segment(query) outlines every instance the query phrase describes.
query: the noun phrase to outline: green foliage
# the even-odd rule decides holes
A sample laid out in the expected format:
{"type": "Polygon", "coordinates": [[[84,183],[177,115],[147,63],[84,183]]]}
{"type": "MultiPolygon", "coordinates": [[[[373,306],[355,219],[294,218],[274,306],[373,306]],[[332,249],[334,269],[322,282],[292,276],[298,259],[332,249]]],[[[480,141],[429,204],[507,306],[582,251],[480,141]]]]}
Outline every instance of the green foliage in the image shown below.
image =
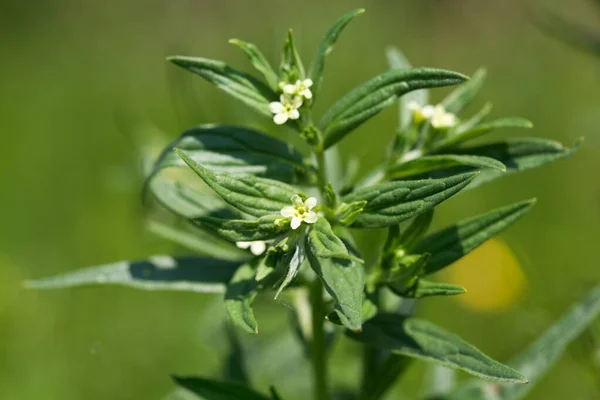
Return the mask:
{"type": "MultiPolygon", "coordinates": [[[[427,236],[437,206],[456,194],[509,173],[521,172],[568,156],[577,150],[546,139],[520,137],[473,145],[469,142],[495,130],[533,127],[525,118],[515,117],[484,121],[492,109],[490,103],[464,121],[459,114],[471,103],[484,83],[486,72],[480,68],[471,79],[457,72],[431,68],[414,68],[398,49],[387,50],[391,69],[363,83],[334,103],[315,125],[311,108],[322,85],[325,61],[346,26],[364,10],[355,10],[340,18],[323,38],[307,72],[290,29],[285,39],[278,69],[273,67],[256,45],[236,39],[230,41],[244,51],[265,82],[214,59],[181,56],[169,57],[173,63],[195,73],[280,126],[286,124],[307,144],[298,148],[254,129],[228,125],[202,125],[187,130],[164,149],[152,164],[143,189],[176,219],[168,224],[157,217],[148,226],[153,233],[209,257],[154,257],[146,261],[117,263],[26,282],[30,288],[58,288],[98,284],[119,284],[147,290],[173,290],[224,294],[225,308],[232,324],[253,335],[259,332],[252,304],[262,292],[275,291],[275,298],[291,306],[301,340],[314,372],[314,399],[331,400],[327,368],[329,345],[345,331],[349,337],[365,345],[365,378],[360,391],[361,399],[378,400],[405,371],[413,358],[456,369],[496,382],[506,400],[520,399],[528,392],[522,373],[491,359],[467,342],[427,321],[400,314],[384,300],[394,298],[411,315],[415,299],[459,295],[467,291],[463,287],[429,280],[424,277],[445,268],[510,226],[533,206],[534,200],[518,202],[459,222],[427,236]],[[397,100],[400,108],[399,126],[384,161],[356,183],[341,163],[338,144],[341,139],[397,100]],[[378,254],[363,261],[362,247],[347,228],[370,229],[387,228],[388,235],[378,254]],[[461,84],[438,105],[428,104],[428,89],[461,84]]],[[[597,289],[511,365],[537,381],[568,344],[600,311],[597,289]]],[[[177,384],[203,399],[281,399],[272,388],[269,397],[250,389],[239,344],[229,334],[234,353],[227,367],[244,378],[244,384],[200,378],[174,378],[177,384]]],[[[471,381],[446,398],[475,399],[488,386],[471,381]]],[[[147,201],[150,211],[160,213],[147,201]]]]}
{"type": "Polygon", "coordinates": [[[387,349],[396,354],[425,360],[443,365],[450,368],[463,370],[478,377],[497,382],[526,383],[527,379],[514,370],[489,358],[473,346],[465,342],[457,336],[445,331],[429,322],[414,318],[407,318],[392,314],[380,314],[367,322],[360,333],[351,332],[347,335],[356,340],[377,347],[387,349]]]}

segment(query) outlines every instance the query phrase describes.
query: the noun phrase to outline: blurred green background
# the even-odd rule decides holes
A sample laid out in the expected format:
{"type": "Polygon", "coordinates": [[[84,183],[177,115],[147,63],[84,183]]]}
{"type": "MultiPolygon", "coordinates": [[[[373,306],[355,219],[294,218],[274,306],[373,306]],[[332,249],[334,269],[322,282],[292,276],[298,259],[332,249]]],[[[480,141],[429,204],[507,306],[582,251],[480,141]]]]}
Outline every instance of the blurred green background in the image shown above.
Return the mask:
{"type": "MultiPolygon", "coordinates": [[[[226,0],[116,1],[56,0],[37,2],[0,0],[0,399],[160,399],[173,390],[169,373],[218,375],[228,346],[223,333],[224,311],[218,296],[142,292],[119,288],[95,288],[45,292],[25,291],[21,280],[124,259],[139,259],[154,254],[185,252],[145,232],[135,133],[143,125],[154,125],[174,139],[183,129],[202,122],[234,122],[262,128],[276,135],[288,136],[209,85],[164,61],[166,55],[179,53],[221,59],[250,71],[249,62],[227,40],[235,36],[257,44],[275,61],[287,27],[293,27],[303,56],[307,60],[334,19],[353,8],[364,7],[368,12],[350,25],[327,62],[324,88],[316,109],[321,111],[350,88],[386,69],[384,50],[389,45],[399,46],[417,66],[434,66],[470,73],[483,64],[490,70],[488,80],[471,112],[488,100],[495,104],[493,116],[517,115],[529,118],[537,125],[529,135],[556,139],[568,144],[585,135],[584,147],[572,158],[501,180],[453,199],[441,207],[435,221],[437,227],[517,200],[538,197],[538,206],[502,237],[514,251],[529,284],[516,305],[497,313],[463,307],[459,302],[434,299],[422,302],[418,313],[452,330],[497,359],[506,361],[600,279],[597,260],[600,214],[600,96],[600,59],[577,52],[537,31],[529,18],[538,6],[548,6],[583,23],[600,25],[600,15],[587,0],[533,2],[464,0],[260,1],[226,0]]],[[[264,299],[257,312],[262,331],[258,337],[242,337],[250,348],[250,368],[260,388],[274,382],[286,399],[307,398],[308,372],[289,335],[278,335],[289,323],[289,305],[264,299]]],[[[598,399],[600,378],[581,342],[572,346],[556,368],[531,394],[529,399],[598,399]]],[[[388,109],[343,141],[343,154],[359,156],[364,171],[381,160],[396,123],[395,109],[388,109]]],[[[353,386],[357,367],[349,361],[358,350],[351,345],[336,354],[331,374],[340,382],[353,386]]],[[[424,367],[418,362],[400,386],[405,393],[416,393],[424,367]]],[[[483,264],[470,270],[482,279],[491,274],[483,264]]],[[[447,90],[432,91],[438,101],[447,90]]],[[[524,133],[504,131],[494,137],[524,133]]]]}

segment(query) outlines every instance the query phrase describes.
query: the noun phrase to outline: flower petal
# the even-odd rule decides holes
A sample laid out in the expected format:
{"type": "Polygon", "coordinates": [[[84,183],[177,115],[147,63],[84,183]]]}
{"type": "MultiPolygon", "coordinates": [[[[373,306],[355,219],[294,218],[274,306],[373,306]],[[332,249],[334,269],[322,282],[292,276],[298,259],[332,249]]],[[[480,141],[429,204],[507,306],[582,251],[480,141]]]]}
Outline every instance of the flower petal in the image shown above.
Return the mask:
{"type": "Polygon", "coordinates": [[[297,90],[295,85],[289,84],[287,84],[283,86],[283,92],[287,94],[294,94],[297,90]]]}
{"type": "Polygon", "coordinates": [[[306,79],[302,82],[305,87],[308,88],[312,86],[313,85],[313,81],[309,78],[306,79]]]}
{"type": "Polygon", "coordinates": [[[275,115],[273,119],[276,125],[281,125],[288,121],[288,115],[285,113],[279,113],[275,115]]]}
{"type": "Polygon", "coordinates": [[[251,243],[250,249],[252,254],[256,256],[262,255],[265,252],[266,248],[266,243],[263,241],[255,241],[251,243]]]}
{"type": "Polygon", "coordinates": [[[305,89],[307,90],[304,90],[301,94],[304,98],[309,99],[313,98],[312,97],[312,93],[309,89],[305,89]]]}
{"type": "Polygon", "coordinates": [[[286,218],[291,218],[295,216],[296,214],[296,209],[292,206],[286,206],[281,209],[281,215],[286,218]]]}
{"type": "Polygon", "coordinates": [[[294,108],[298,108],[302,106],[303,102],[303,100],[301,96],[295,96],[291,101],[294,107],[294,108]]]}
{"type": "Polygon", "coordinates": [[[311,224],[316,222],[318,219],[318,215],[316,212],[312,211],[311,211],[307,213],[304,218],[304,222],[309,223],[311,224]]]}
{"type": "Polygon", "coordinates": [[[291,200],[295,207],[296,206],[300,206],[304,205],[304,203],[302,199],[299,195],[296,194],[291,197],[291,200]]]}
{"type": "Polygon", "coordinates": [[[304,201],[304,205],[310,210],[312,210],[317,204],[317,199],[314,197],[309,197],[304,201]]]}
{"type": "Polygon", "coordinates": [[[302,218],[298,217],[293,217],[291,221],[290,225],[293,230],[297,229],[301,224],[302,222],[302,218]]]}
{"type": "Polygon", "coordinates": [[[272,113],[277,114],[281,113],[281,110],[282,112],[284,108],[282,103],[278,102],[271,102],[269,105],[269,109],[272,113]]]}
{"type": "Polygon", "coordinates": [[[251,245],[253,243],[246,241],[238,241],[240,242],[236,242],[236,246],[241,249],[248,249],[251,245]]]}
{"type": "Polygon", "coordinates": [[[296,109],[292,109],[294,110],[290,110],[288,114],[289,119],[295,120],[299,118],[300,114],[298,110],[296,109]]]}

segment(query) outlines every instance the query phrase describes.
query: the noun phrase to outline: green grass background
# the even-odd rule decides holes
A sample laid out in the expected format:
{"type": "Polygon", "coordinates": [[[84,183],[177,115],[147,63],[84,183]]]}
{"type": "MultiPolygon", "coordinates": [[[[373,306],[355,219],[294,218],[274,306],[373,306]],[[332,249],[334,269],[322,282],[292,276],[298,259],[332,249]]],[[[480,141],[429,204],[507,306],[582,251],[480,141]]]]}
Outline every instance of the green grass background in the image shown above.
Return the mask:
{"type": "MultiPolygon", "coordinates": [[[[506,360],[531,340],[600,278],[597,262],[600,214],[600,139],[600,59],[577,52],[539,32],[530,22],[531,13],[547,5],[583,23],[600,27],[600,13],[584,0],[534,2],[461,0],[266,1],[135,0],[125,1],[53,0],[41,2],[2,0],[0,4],[0,399],[161,399],[173,389],[169,373],[217,375],[227,350],[222,328],[224,315],[218,296],[141,292],[119,288],[94,288],[47,292],[24,291],[19,283],[24,279],[68,271],[78,267],[181,251],[145,232],[133,132],[145,124],[155,125],[173,138],[190,125],[207,122],[233,122],[262,127],[275,134],[286,135],[201,80],[163,61],[166,55],[179,53],[221,59],[250,71],[242,53],[226,42],[234,36],[257,44],[275,61],[287,27],[293,27],[304,59],[309,59],[319,40],[334,19],[353,8],[364,7],[368,11],[348,28],[326,65],[326,79],[317,109],[322,112],[326,106],[357,84],[386,69],[385,46],[400,46],[416,66],[434,66],[470,73],[483,64],[489,69],[489,78],[471,112],[488,100],[495,104],[493,116],[518,115],[532,119],[536,128],[526,134],[559,140],[569,144],[585,135],[585,145],[574,158],[516,176],[511,176],[450,201],[441,208],[435,223],[439,226],[514,201],[538,196],[536,208],[502,237],[518,251],[530,284],[527,294],[517,308],[502,314],[487,315],[466,311],[450,301],[435,299],[423,302],[419,313],[462,335],[495,358],[506,360]]],[[[270,382],[278,386],[286,399],[305,398],[309,376],[301,357],[283,359],[291,342],[290,335],[278,335],[289,319],[287,304],[263,301],[257,314],[263,331],[257,338],[242,338],[252,349],[249,366],[261,389],[270,382]]],[[[531,400],[598,399],[598,369],[592,370],[576,343],[547,378],[529,395],[531,400]]],[[[342,144],[343,154],[361,157],[363,171],[381,160],[396,123],[395,109],[387,110],[349,136],[342,144]]],[[[336,380],[352,387],[358,367],[349,361],[359,350],[348,344],[333,357],[332,374],[336,380]]],[[[405,393],[416,393],[424,367],[418,363],[400,385],[405,393]]],[[[503,131],[494,137],[515,135],[522,132],[503,131]]],[[[433,99],[440,99],[447,90],[436,90],[433,99]]],[[[485,265],[473,273],[486,274],[485,265]]]]}

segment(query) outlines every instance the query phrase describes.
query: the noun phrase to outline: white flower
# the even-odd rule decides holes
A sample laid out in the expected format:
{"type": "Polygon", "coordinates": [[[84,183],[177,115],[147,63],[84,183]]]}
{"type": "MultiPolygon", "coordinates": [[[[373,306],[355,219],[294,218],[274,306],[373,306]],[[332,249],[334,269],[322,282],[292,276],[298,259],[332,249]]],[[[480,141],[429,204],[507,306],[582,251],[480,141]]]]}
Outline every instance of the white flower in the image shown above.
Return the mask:
{"type": "Polygon", "coordinates": [[[281,125],[285,123],[288,119],[298,119],[300,115],[298,109],[302,104],[302,98],[298,96],[292,97],[285,95],[280,95],[280,102],[272,102],[269,104],[269,108],[272,113],[275,114],[273,120],[277,125],[281,125]]]}
{"type": "Polygon", "coordinates": [[[310,197],[303,201],[301,197],[295,194],[291,199],[294,206],[287,206],[282,208],[281,215],[286,218],[291,218],[291,222],[290,225],[293,230],[297,229],[301,224],[303,222],[311,224],[316,222],[318,218],[318,214],[312,210],[317,204],[317,199],[314,197],[310,197]]]}
{"type": "Polygon", "coordinates": [[[452,113],[446,111],[443,105],[437,105],[435,107],[433,116],[431,118],[431,124],[434,128],[439,129],[448,129],[453,127],[457,124],[458,120],[456,116],[452,113]]]}
{"type": "Polygon", "coordinates": [[[236,246],[241,249],[250,249],[251,253],[256,256],[262,255],[266,250],[266,242],[264,241],[239,241],[241,242],[236,242],[236,246]]]}
{"type": "Polygon", "coordinates": [[[412,112],[413,118],[417,123],[419,123],[425,120],[428,120],[434,116],[435,109],[434,106],[430,105],[421,106],[420,104],[414,101],[408,102],[407,108],[412,112]]]}
{"type": "Polygon", "coordinates": [[[306,99],[312,99],[312,93],[310,89],[314,82],[310,79],[306,79],[302,80],[297,80],[295,84],[285,84],[281,86],[284,93],[290,95],[298,96],[302,97],[306,99]]]}

